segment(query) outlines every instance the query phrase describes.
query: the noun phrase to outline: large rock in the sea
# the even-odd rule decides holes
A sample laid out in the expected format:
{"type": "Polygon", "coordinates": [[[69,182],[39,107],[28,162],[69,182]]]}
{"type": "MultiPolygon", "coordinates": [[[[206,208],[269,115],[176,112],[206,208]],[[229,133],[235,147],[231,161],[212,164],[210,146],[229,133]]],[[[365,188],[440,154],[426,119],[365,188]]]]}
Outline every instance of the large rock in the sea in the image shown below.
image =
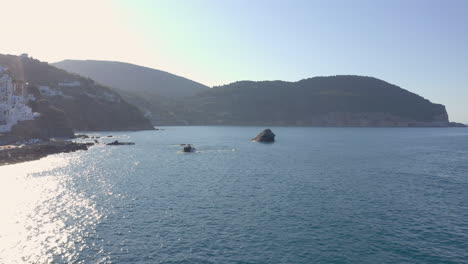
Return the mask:
{"type": "Polygon", "coordinates": [[[135,143],[133,142],[120,142],[117,140],[110,143],[105,144],[111,146],[124,145],[135,145],[135,143]]]}
{"type": "Polygon", "coordinates": [[[196,152],[196,149],[190,144],[186,144],[188,145],[184,145],[183,152],[187,152],[188,153],[192,152],[196,152]]]}
{"type": "Polygon", "coordinates": [[[272,129],[266,129],[264,130],[256,136],[253,140],[259,142],[274,142],[275,140],[275,134],[270,130],[272,129]]]}

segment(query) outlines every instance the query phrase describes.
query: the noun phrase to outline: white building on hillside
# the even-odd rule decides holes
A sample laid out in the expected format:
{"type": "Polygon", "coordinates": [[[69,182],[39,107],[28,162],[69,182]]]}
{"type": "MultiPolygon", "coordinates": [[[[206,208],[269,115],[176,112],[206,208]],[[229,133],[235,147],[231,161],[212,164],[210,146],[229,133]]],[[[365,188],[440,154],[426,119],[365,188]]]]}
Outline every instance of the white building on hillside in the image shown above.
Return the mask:
{"type": "Polygon", "coordinates": [[[27,104],[29,100],[33,99],[33,97],[29,96],[27,90],[27,84],[22,81],[14,80],[8,70],[0,65],[0,133],[10,131],[12,127],[20,121],[33,119],[39,114],[31,112],[33,111],[27,104]]]}

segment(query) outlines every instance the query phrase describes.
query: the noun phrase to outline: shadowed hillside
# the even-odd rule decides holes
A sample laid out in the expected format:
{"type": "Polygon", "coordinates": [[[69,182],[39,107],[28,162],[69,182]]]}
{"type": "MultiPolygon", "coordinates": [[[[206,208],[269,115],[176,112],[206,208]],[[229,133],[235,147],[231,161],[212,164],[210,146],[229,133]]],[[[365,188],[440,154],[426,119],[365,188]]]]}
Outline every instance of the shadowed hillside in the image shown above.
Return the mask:
{"type": "Polygon", "coordinates": [[[175,109],[180,120],[189,124],[252,125],[289,125],[312,126],[449,126],[448,116],[444,106],[439,104],[435,104],[424,98],[401,88],[375,78],[358,76],[332,76],[328,77],[317,77],[294,82],[272,81],[264,81],[260,82],[246,81],[236,82],[228,85],[217,87],[189,98],[175,109]]]}
{"type": "Polygon", "coordinates": [[[49,127],[48,131],[52,131],[50,122],[46,124],[47,116],[59,116],[52,113],[64,113],[64,117],[60,116],[60,127],[63,127],[66,119],[71,128],[75,130],[129,130],[152,129],[152,126],[139,109],[123,100],[120,95],[109,88],[95,83],[93,80],[69,73],[43,62],[30,58],[21,57],[10,55],[0,55],[0,65],[7,67],[12,73],[15,78],[28,82],[33,93],[37,100],[41,100],[42,104],[50,105],[50,107],[38,108],[38,112],[42,114],[40,121],[49,127]]]}

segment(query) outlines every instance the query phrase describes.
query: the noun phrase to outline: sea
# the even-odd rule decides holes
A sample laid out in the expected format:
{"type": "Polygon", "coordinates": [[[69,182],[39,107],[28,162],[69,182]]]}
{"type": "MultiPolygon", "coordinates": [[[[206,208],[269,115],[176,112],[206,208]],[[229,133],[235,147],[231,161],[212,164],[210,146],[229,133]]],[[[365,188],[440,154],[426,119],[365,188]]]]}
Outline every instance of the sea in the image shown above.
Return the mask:
{"type": "Polygon", "coordinates": [[[159,130],[131,132],[88,132],[89,136],[98,136],[101,144],[113,141],[134,142],[134,146],[109,146],[99,144],[85,151],[52,155],[40,160],[0,167],[0,263],[234,263],[238,264],[287,263],[468,263],[468,128],[344,128],[270,127],[278,139],[272,144],[252,142],[252,138],[267,127],[241,127],[221,126],[187,127],[163,127],[159,130]],[[180,144],[193,144],[198,152],[183,153],[180,144]]]}

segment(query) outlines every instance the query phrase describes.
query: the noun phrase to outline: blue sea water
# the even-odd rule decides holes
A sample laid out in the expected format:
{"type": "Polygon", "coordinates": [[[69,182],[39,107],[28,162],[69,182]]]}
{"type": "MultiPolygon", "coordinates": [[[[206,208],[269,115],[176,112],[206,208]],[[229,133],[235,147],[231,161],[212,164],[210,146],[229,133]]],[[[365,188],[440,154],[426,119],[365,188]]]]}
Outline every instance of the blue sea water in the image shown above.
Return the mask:
{"type": "Polygon", "coordinates": [[[99,136],[106,136],[112,133],[113,137],[98,139],[105,143],[114,140],[136,142],[134,146],[96,146],[87,151],[55,155],[37,161],[0,167],[0,263],[468,263],[468,128],[304,128],[272,127],[278,141],[272,144],[250,142],[263,128],[257,127],[166,127],[160,131],[90,133],[99,136]],[[197,153],[181,153],[181,143],[193,143],[197,149],[197,153]]]}

